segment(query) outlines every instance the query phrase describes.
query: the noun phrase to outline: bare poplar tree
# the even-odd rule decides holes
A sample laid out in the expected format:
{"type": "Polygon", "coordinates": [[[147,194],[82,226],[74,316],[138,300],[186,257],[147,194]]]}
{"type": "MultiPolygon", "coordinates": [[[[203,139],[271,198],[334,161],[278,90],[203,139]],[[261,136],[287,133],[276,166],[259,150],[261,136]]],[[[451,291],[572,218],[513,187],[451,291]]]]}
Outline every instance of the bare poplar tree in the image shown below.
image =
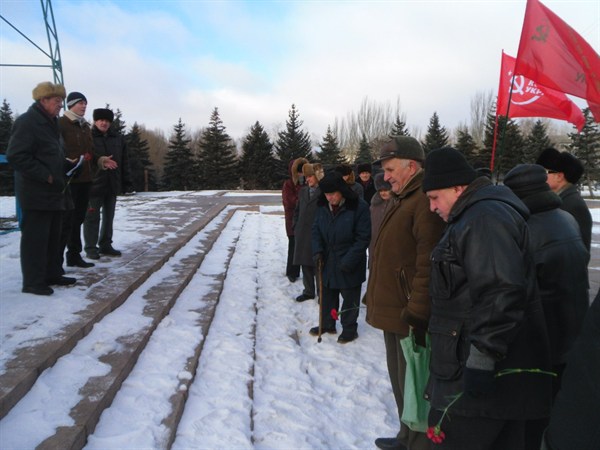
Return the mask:
{"type": "Polygon", "coordinates": [[[492,111],[494,100],[494,94],[492,90],[486,91],[477,91],[470,101],[471,111],[471,122],[470,133],[477,145],[482,145],[485,135],[485,131],[487,119],[487,115],[492,111]]]}

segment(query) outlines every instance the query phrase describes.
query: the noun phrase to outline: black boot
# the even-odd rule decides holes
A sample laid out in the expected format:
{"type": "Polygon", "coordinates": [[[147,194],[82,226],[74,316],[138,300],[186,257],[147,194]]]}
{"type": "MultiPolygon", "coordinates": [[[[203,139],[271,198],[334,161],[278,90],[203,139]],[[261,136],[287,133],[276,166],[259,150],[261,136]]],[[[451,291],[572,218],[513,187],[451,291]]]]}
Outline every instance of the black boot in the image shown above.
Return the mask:
{"type": "Polygon", "coordinates": [[[84,261],[81,256],[81,255],[77,253],[75,254],[67,253],[67,266],[71,267],[75,267],[86,268],[94,267],[96,265],[93,263],[84,261]]]}

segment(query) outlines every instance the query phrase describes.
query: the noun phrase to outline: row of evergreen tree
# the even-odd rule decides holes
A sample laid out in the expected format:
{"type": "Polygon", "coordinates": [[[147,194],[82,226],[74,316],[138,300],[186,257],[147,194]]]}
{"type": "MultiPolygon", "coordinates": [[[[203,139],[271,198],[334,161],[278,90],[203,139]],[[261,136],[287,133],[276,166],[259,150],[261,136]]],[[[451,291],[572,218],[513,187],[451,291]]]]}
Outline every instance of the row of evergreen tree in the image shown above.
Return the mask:
{"type": "MultiPolygon", "coordinates": [[[[258,120],[242,140],[239,151],[233,139],[229,136],[216,108],[212,112],[208,126],[201,133],[195,146],[181,119],[174,125],[161,170],[156,170],[150,159],[148,141],[142,138],[142,127],[136,122],[128,132],[120,110],[116,112],[113,127],[125,136],[128,143],[130,166],[135,191],[152,190],[253,189],[279,189],[288,172],[289,161],[300,157],[327,165],[371,163],[377,156],[379,143],[394,135],[410,135],[406,125],[398,115],[387,136],[379,136],[368,140],[364,133],[357,149],[353,155],[340,148],[335,131],[329,125],[324,137],[315,151],[308,132],[302,129],[303,124],[296,106],[292,104],[284,130],[278,132],[274,143],[258,120]],[[156,173],[163,173],[159,180],[156,173]]],[[[529,132],[525,134],[517,121],[501,117],[496,122],[495,111],[489,111],[483,142],[477,143],[466,128],[459,128],[453,141],[434,111],[422,144],[426,153],[433,149],[451,145],[460,150],[474,167],[490,167],[495,128],[498,128],[495,162],[496,173],[502,174],[519,163],[533,163],[544,148],[557,145],[548,136],[546,124],[538,119],[529,132]]],[[[568,133],[567,149],[583,161],[586,168],[585,180],[590,184],[600,181],[600,130],[587,108],[584,112],[586,123],[582,132],[568,133]]],[[[0,112],[0,152],[4,154],[14,119],[8,103],[4,100],[0,112]]],[[[2,195],[10,194],[12,190],[10,169],[4,166],[0,172],[2,195]]]]}

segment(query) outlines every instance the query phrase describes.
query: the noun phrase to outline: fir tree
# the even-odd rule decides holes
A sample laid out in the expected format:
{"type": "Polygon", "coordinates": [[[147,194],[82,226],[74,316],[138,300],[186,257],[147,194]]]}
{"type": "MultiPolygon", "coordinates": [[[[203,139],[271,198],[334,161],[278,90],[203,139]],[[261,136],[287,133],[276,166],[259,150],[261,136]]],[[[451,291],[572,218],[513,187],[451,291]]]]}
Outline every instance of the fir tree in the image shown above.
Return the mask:
{"type": "Polygon", "coordinates": [[[337,165],[345,163],[345,161],[341,153],[341,150],[337,141],[337,137],[335,135],[332,131],[330,126],[328,126],[326,134],[322,141],[319,145],[322,151],[319,154],[319,161],[324,165],[337,165]]]}
{"type": "Polygon", "coordinates": [[[168,151],[165,157],[165,161],[163,173],[162,184],[164,190],[192,190],[198,188],[198,179],[197,166],[192,154],[190,146],[191,139],[186,137],[185,127],[180,118],[178,122],[174,127],[174,131],[169,141],[168,151]]]}
{"type": "Polygon", "coordinates": [[[146,176],[148,185],[147,190],[153,191],[156,190],[156,182],[153,168],[149,156],[149,146],[147,141],[141,138],[141,130],[136,121],[126,137],[127,142],[129,166],[130,166],[131,180],[134,190],[140,192],[146,190],[146,176]]]}
{"type": "Polygon", "coordinates": [[[397,115],[391,131],[390,133],[390,137],[397,136],[410,136],[410,133],[409,133],[405,122],[401,120],[399,115],[397,115]]]}
{"type": "Polygon", "coordinates": [[[546,127],[542,121],[537,119],[529,134],[525,139],[524,152],[522,163],[534,163],[541,152],[545,149],[553,145],[547,133],[546,127]]]}
{"type": "Polygon", "coordinates": [[[203,189],[233,189],[238,187],[240,182],[239,167],[235,146],[226,131],[218,112],[218,108],[215,108],[212,112],[208,128],[202,132],[199,146],[200,150],[200,166],[203,177],[203,189]]]}
{"type": "MultiPolygon", "coordinates": [[[[497,141],[494,162],[494,172],[502,179],[505,173],[524,160],[524,139],[517,123],[511,119],[507,120],[506,116],[498,116],[498,122],[497,141]]],[[[491,112],[488,116],[485,133],[484,144],[484,149],[480,152],[481,160],[488,167],[490,163],[494,138],[495,118],[495,113],[491,112]]]]}
{"type": "MultiPolygon", "coordinates": [[[[596,124],[589,108],[585,108],[583,112],[585,119],[585,124],[581,132],[575,132],[567,134],[571,140],[569,148],[574,155],[583,163],[585,169],[583,178],[587,181],[588,187],[591,187],[592,181],[597,182],[600,178],[599,162],[600,154],[600,129],[597,123],[596,124]]],[[[591,188],[589,192],[593,192],[591,188]]]]}
{"type": "Polygon", "coordinates": [[[248,134],[244,139],[242,145],[243,155],[242,153],[240,168],[240,174],[244,184],[244,188],[249,190],[260,189],[272,189],[276,188],[276,181],[277,163],[273,156],[273,145],[261,124],[257,121],[251,128],[248,134]]]}
{"type": "Polygon", "coordinates": [[[458,130],[457,135],[457,140],[456,149],[460,151],[465,157],[470,164],[475,167],[480,166],[478,159],[479,156],[478,147],[474,139],[470,133],[469,133],[467,128],[463,128],[458,130]]]}
{"type": "Polygon", "coordinates": [[[311,141],[308,132],[300,130],[304,122],[299,119],[299,114],[294,104],[292,104],[286,124],[286,130],[278,132],[278,138],[275,143],[276,153],[281,162],[285,167],[287,172],[287,166],[290,161],[302,157],[306,158],[312,160],[311,150],[311,141]]]}
{"type": "Polygon", "coordinates": [[[361,140],[359,144],[359,150],[354,162],[357,165],[366,163],[371,164],[372,160],[372,155],[369,143],[367,139],[365,134],[363,132],[361,140]]]}
{"type": "MultiPolygon", "coordinates": [[[[126,124],[122,117],[122,113],[118,107],[115,113],[114,111],[114,118],[112,123],[111,124],[111,129],[115,131],[123,136],[126,136],[126,124]]],[[[106,104],[106,109],[111,109],[109,104],[106,104]]]]}
{"type": "MultiPolygon", "coordinates": [[[[5,154],[14,121],[12,111],[8,102],[4,99],[1,107],[0,108],[0,154],[5,154]]],[[[14,172],[12,168],[9,164],[0,164],[0,195],[10,196],[14,195],[14,172]]]]}
{"type": "Polygon", "coordinates": [[[449,141],[448,134],[445,127],[441,126],[437,112],[434,112],[430,120],[427,133],[425,137],[425,141],[422,143],[425,154],[429,153],[429,151],[447,146],[449,141]]]}

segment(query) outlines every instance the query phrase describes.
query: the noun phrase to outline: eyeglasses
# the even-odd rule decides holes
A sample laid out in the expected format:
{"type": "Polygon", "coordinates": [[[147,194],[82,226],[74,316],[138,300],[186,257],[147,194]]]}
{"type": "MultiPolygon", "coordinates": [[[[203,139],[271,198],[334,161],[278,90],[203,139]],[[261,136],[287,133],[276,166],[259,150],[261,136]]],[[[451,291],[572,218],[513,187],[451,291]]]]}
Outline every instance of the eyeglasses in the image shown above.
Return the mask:
{"type": "Polygon", "coordinates": [[[549,174],[554,174],[558,173],[558,171],[546,169],[546,173],[549,174]]]}

